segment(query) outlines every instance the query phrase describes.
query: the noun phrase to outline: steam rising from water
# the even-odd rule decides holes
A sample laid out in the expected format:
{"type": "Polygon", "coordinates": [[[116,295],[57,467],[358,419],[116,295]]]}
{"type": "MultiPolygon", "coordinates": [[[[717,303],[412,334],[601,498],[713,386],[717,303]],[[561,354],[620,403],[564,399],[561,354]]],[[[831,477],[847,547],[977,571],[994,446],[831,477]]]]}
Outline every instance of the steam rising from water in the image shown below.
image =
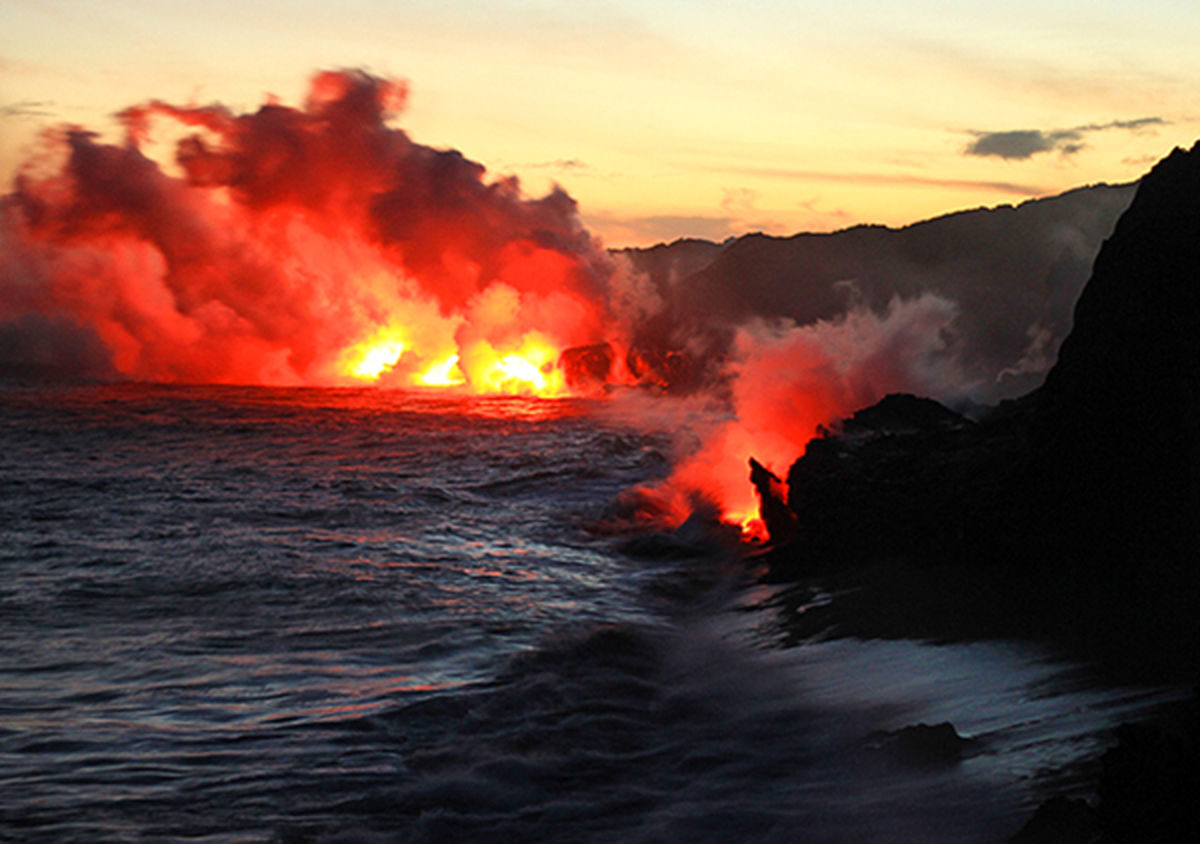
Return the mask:
{"type": "Polygon", "coordinates": [[[645,499],[639,506],[658,514],[669,524],[681,522],[695,507],[697,497],[714,503],[727,519],[755,530],[758,503],[748,478],[747,459],[752,455],[781,478],[819,428],[897,391],[939,395],[954,390],[962,377],[947,350],[947,336],[957,311],[953,303],[929,293],[913,301],[894,299],[882,315],[859,307],[838,319],[800,326],[788,321],[754,321],[737,329],[726,369],[730,397],[724,413],[708,417],[701,436],[678,461],[667,481],[639,491],[645,499]]]}

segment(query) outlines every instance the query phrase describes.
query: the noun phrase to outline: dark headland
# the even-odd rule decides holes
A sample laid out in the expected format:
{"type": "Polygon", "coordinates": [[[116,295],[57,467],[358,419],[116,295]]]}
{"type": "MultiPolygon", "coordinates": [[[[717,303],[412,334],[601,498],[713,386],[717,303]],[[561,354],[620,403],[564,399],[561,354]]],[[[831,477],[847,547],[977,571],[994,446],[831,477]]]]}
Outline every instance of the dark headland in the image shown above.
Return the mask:
{"type": "MultiPolygon", "coordinates": [[[[1075,308],[1073,325],[1042,387],[972,420],[928,399],[895,394],[841,422],[812,442],[787,474],[787,501],[765,501],[775,547],[763,556],[767,580],[796,584],[788,631],[798,641],[821,635],[947,640],[1023,637],[1055,646],[1119,678],[1190,683],[1200,677],[1200,198],[1200,148],[1175,151],[1142,179],[1134,200],[1102,247],[1075,308]],[[834,599],[814,609],[809,590],[818,586],[834,599]]],[[[1105,755],[1097,807],[1061,801],[1045,805],[1018,841],[1173,841],[1200,822],[1194,799],[1200,781],[1194,705],[1162,723],[1123,728],[1118,746],[1105,755]]],[[[761,496],[771,489],[756,466],[761,496]]]]}

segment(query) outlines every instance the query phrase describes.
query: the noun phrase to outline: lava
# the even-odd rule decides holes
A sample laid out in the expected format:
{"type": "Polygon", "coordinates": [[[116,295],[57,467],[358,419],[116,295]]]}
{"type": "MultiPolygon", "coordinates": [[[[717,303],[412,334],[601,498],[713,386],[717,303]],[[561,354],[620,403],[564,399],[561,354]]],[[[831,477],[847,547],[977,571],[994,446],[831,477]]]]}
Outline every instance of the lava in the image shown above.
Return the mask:
{"type": "Polygon", "coordinates": [[[431,365],[423,372],[418,375],[416,380],[418,385],[432,387],[452,387],[464,385],[466,380],[458,366],[459,354],[451,354],[446,358],[431,365]]]}

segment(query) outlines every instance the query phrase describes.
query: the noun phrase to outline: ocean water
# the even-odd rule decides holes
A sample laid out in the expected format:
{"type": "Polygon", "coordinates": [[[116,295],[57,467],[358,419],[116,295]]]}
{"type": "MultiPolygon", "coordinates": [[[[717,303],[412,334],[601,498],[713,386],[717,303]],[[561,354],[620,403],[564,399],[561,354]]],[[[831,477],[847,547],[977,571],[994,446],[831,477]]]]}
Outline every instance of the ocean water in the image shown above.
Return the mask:
{"type": "Polygon", "coordinates": [[[611,506],[623,490],[667,473],[669,440],[631,428],[602,401],[452,398],[386,391],[118,385],[0,389],[0,841],[710,841],[1003,842],[1048,793],[1088,793],[1090,764],[1115,725],[1176,696],[1176,690],[1108,687],[1031,646],[1001,642],[948,645],[831,639],[784,648],[780,606],[796,604],[786,587],[763,587],[734,552],[693,533],[646,542],[616,527],[611,506]],[[915,768],[870,749],[870,732],[949,720],[978,746],[958,764],[915,768]]]}

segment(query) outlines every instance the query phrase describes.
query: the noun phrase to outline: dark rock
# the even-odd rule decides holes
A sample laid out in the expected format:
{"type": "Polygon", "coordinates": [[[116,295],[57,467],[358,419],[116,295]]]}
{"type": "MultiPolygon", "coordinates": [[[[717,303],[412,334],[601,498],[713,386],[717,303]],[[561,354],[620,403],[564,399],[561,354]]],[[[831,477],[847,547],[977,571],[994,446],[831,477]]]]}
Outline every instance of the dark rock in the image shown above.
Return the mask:
{"type": "Polygon", "coordinates": [[[926,566],[989,554],[1007,554],[1007,550],[987,540],[996,532],[1000,511],[995,504],[1000,488],[1021,459],[1021,432],[1031,412],[1028,407],[995,414],[977,425],[930,399],[895,394],[853,416],[834,431],[809,443],[803,456],[789,469],[787,502],[796,515],[797,549],[792,556],[810,569],[885,558],[918,560],[926,566]]]}
{"type": "Polygon", "coordinates": [[[1153,557],[1165,554],[1194,568],[1200,541],[1200,146],[1187,153],[1177,149],[1145,176],[1134,200],[1097,256],[1092,275],[1076,306],[1074,325],[1039,395],[1039,406],[1030,441],[1036,482],[1058,525],[1055,533],[1068,539],[1063,551],[1077,550],[1089,558],[1153,557]]]}
{"type": "Polygon", "coordinates": [[[759,514],[765,525],[770,541],[779,544],[789,542],[795,534],[796,516],[787,505],[783,481],[751,457],[749,461],[751,482],[754,487],[759,500],[759,514]]]}
{"type": "Polygon", "coordinates": [[[612,347],[608,342],[594,345],[568,348],[561,353],[559,363],[564,372],[568,385],[575,389],[586,389],[602,385],[607,381],[616,355],[612,347]]]}
{"type": "Polygon", "coordinates": [[[667,344],[650,342],[635,344],[627,353],[625,362],[627,370],[637,380],[647,386],[656,386],[668,391],[684,393],[692,392],[704,385],[711,374],[708,370],[708,362],[722,356],[725,339],[715,335],[707,339],[706,354],[698,356],[667,344]]]}
{"type": "Polygon", "coordinates": [[[922,766],[939,766],[957,763],[970,751],[977,747],[977,741],[960,736],[950,722],[945,722],[935,725],[918,724],[895,731],[878,731],[868,736],[866,741],[868,748],[885,753],[889,758],[907,765],[922,766]]]}
{"type": "Polygon", "coordinates": [[[1072,799],[1059,796],[1046,801],[1037,810],[1033,816],[1016,835],[1009,839],[1009,844],[1090,844],[1097,841],[1099,832],[1094,813],[1090,806],[1082,799],[1072,799]]]}
{"type": "Polygon", "coordinates": [[[874,435],[958,429],[970,424],[969,420],[932,399],[906,394],[890,394],[876,404],[855,413],[842,424],[842,431],[848,435],[861,434],[874,435]]]}
{"type": "Polygon", "coordinates": [[[1102,842],[1133,842],[1153,844],[1191,840],[1200,826],[1200,806],[1195,799],[1200,792],[1200,722],[1197,718],[1197,701],[1193,698],[1177,712],[1145,724],[1123,725],[1117,729],[1118,744],[1102,756],[1097,817],[1104,834],[1102,842]]]}

